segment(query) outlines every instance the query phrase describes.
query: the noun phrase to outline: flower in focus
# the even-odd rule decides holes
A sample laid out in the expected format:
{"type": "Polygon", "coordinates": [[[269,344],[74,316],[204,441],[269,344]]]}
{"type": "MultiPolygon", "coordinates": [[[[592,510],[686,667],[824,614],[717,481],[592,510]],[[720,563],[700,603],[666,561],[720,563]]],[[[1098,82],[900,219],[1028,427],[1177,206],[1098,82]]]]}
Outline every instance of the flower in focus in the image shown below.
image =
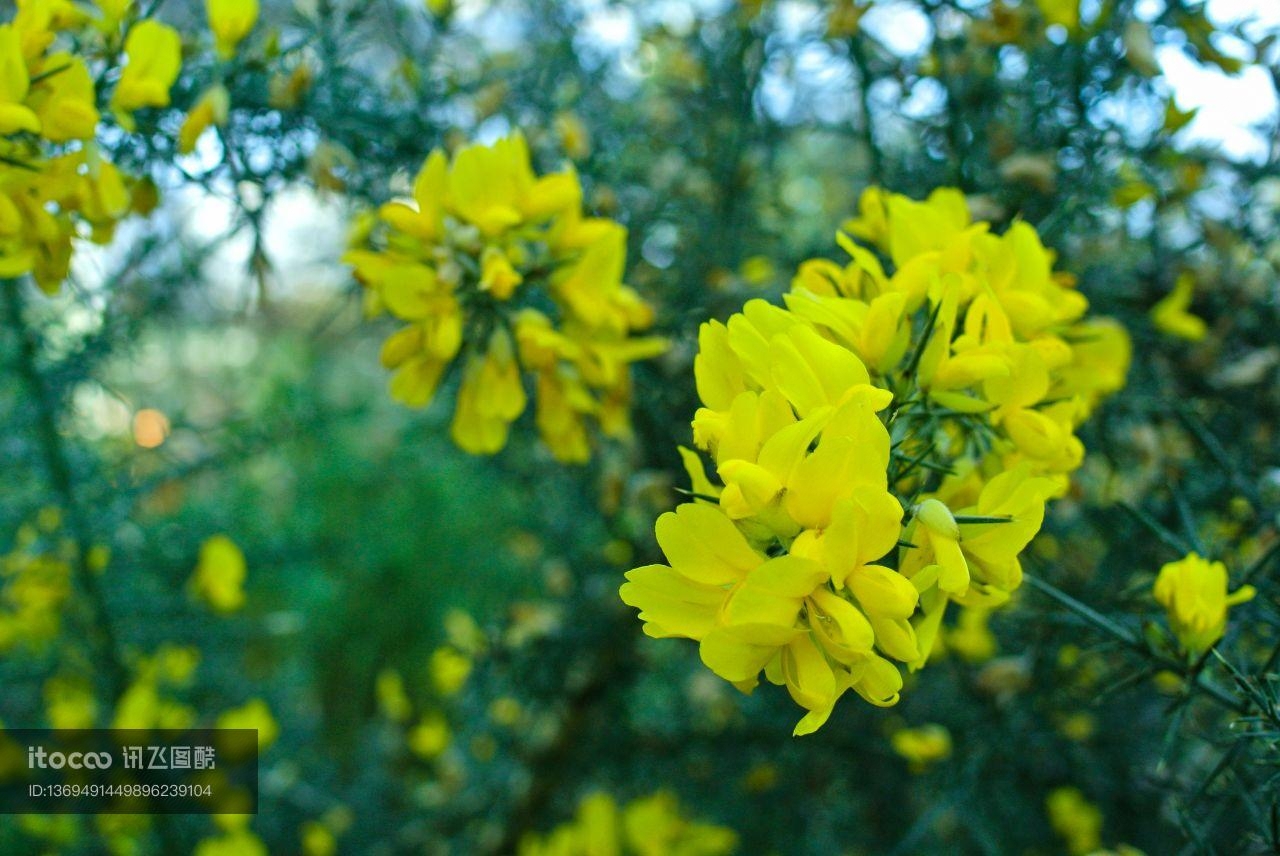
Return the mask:
{"type": "MultiPolygon", "coordinates": [[[[902,669],[925,666],[952,601],[979,615],[1007,601],[1023,580],[1019,556],[1041,527],[1047,500],[1062,494],[1084,455],[1075,431],[1103,397],[1123,385],[1130,349],[1122,327],[1084,316],[1088,305],[1028,224],[1016,223],[1001,237],[972,220],[962,194],[943,188],[920,202],[872,188],[837,240],[851,259],[844,265],[820,258],[802,263],[781,308],[755,299],[724,323],[712,320],[701,327],[693,372],[701,406],[692,417],[693,442],[712,462],[714,481],[696,452],[681,450],[697,500],[659,517],[655,535],[669,563],[630,570],[619,595],[639,611],[647,635],[696,639],[704,665],[745,692],[763,675],[807,711],[794,730],[798,736],[819,728],[848,689],[875,705],[895,705],[903,685],[902,669]]],[[[984,625],[970,628],[975,659],[994,651],[984,625]]]]}
{"type": "Polygon", "coordinates": [[[1229,607],[1252,600],[1256,592],[1252,586],[1246,585],[1229,594],[1227,568],[1220,562],[1211,562],[1192,552],[1182,559],[1162,566],[1153,589],[1154,597],[1166,610],[1170,626],[1184,651],[1194,657],[1206,651],[1224,635],[1229,607]]]}
{"type": "Polygon", "coordinates": [[[653,310],[623,282],[626,229],[610,220],[582,216],[581,187],[573,171],[537,177],[524,139],[519,133],[490,145],[467,145],[450,158],[438,149],[428,157],[415,181],[412,199],[388,203],[380,208],[376,227],[358,232],[356,246],[344,257],[367,290],[370,312],[388,314],[404,325],[385,341],[380,360],[391,372],[391,397],[413,408],[429,404],[453,367],[461,369],[451,434],[459,447],[473,454],[494,454],[506,446],[511,425],[535,402],[535,424],[552,455],[562,462],[584,463],[592,454],[588,425],[597,425],[606,436],[623,437],[629,434],[630,363],[658,355],[667,348],[664,339],[632,335],[652,325],[653,310]]]}
{"type": "Polygon", "coordinates": [[[191,590],[217,612],[226,613],[234,612],[243,607],[245,600],[243,586],[246,575],[246,562],[243,554],[237,545],[225,535],[215,535],[206,540],[201,547],[198,564],[190,582],[191,590]]]}

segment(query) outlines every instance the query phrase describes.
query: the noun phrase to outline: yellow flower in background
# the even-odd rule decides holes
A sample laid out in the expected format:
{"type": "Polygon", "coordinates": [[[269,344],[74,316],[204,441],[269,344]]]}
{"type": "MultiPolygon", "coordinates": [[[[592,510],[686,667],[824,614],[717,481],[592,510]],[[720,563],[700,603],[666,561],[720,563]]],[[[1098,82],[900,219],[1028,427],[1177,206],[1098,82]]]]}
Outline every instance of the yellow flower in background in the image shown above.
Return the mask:
{"type": "Polygon", "coordinates": [[[111,103],[113,110],[123,117],[126,127],[131,127],[132,119],[128,114],[145,107],[164,107],[170,104],[170,90],[177,78],[181,63],[181,40],[176,30],[157,21],[145,19],[130,30],[125,42],[126,64],[114,91],[111,103]]]}
{"type": "Polygon", "coordinates": [[[1079,789],[1072,787],[1061,787],[1051,791],[1046,800],[1046,808],[1052,829],[1065,841],[1069,853],[1073,856],[1086,856],[1101,847],[1102,813],[1097,807],[1086,799],[1079,789]]]}
{"type": "Polygon", "coordinates": [[[1184,651],[1195,658],[1214,645],[1224,635],[1229,608],[1251,600],[1257,594],[1252,586],[1246,585],[1228,594],[1228,575],[1224,563],[1211,562],[1192,552],[1182,559],[1162,566],[1153,589],[1154,597],[1166,610],[1170,626],[1184,651]]]}
{"type": "Polygon", "coordinates": [[[390,395],[411,408],[429,405],[456,360],[462,361],[451,435],[459,447],[472,454],[491,455],[506,447],[512,426],[535,401],[535,423],[551,455],[565,463],[584,463],[591,455],[591,426],[614,438],[629,435],[630,364],[663,353],[666,340],[634,335],[652,325],[654,311],[624,282],[626,230],[614,221],[583,216],[581,185],[572,171],[536,176],[524,137],[518,133],[488,145],[468,145],[450,157],[438,149],[428,156],[414,182],[411,198],[381,206],[375,228],[358,230],[345,258],[367,290],[370,314],[388,314],[403,325],[385,341],[380,360],[391,372],[390,395]]]}
{"type": "Polygon", "coordinates": [[[334,856],[338,851],[337,839],[333,831],[325,824],[317,821],[306,821],[300,828],[300,841],[302,853],[306,856],[334,856]]]}
{"type": "Polygon", "coordinates": [[[450,744],[453,735],[447,721],[440,713],[428,713],[409,731],[407,738],[409,749],[416,755],[425,760],[433,760],[443,754],[450,744]]]}
{"type": "Polygon", "coordinates": [[[241,729],[256,730],[259,752],[264,751],[274,743],[279,735],[279,727],[266,701],[256,698],[250,700],[240,707],[227,710],[216,718],[216,729],[241,729]]]}
{"type": "Polygon", "coordinates": [[[397,670],[388,668],[381,671],[376,678],[375,693],[381,713],[393,722],[404,722],[412,715],[412,705],[406,693],[403,680],[397,670]]]}
{"type": "Polygon", "coordinates": [[[1207,333],[1207,325],[1203,319],[1193,314],[1189,310],[1194,293],[1195,281],[1194,275],[1190,271],[1185,271],[1177,277],[1173,290],[1152,307],[1150,316],[1156,328],[1167,335],[1193,342],[1201,341],[1207,333]]]}
{"type": "Polygon", "coordinates": [[[687,819],[682,814],[676,797],[668,791],[659,791],[621,806],[610,795],[600,792],[590,793],[581,799],[574,819],[557,827],[544,835],[528,834],[521,841],[517,850],[518,856],[603,856],[607,854],[634,854],[638,856],[661,856],[665,854],[697,854],[701,856],[721,856],[735,851],[739,837],[730,829],[687,819]]]}
{"type": "Polygon", "coordinates": [[[1080,13],[1080,0],[1036,0],[1037,5],[1046,22],[1051,25],[1058,25],[1070,30],[1078,29],[1080,13]]]}
{"type": "Polygon", "coordinates": [[[179,131],[178,142],[178,151],[182,154],[188,154],[192,152],[203,133],[211,127],[224,125],[227,119],[230,107],[230,95],[223,84],[215,84],[205,91],[190,110],[179,131]]]}
{"type": "Polygon", "coordinates": [[[268,856],[269,851],[260,838],[246,828],[227,831],[219,836],[206,838],[198,842],[194,851],[194,856],[268,856]]]}
{"type": "Polygon", "coordinates": [[[201,547],[198,564],[189,584],[192,591],[216,611],[224,614],[239,611],[246,601],[243,587],[247,572],[244,555],[236,544],[225,535],[215,535],[206,540],[201,547]]]}
{"type": "Polygon", "coordinates": [[[98,24],[101,29],[108,31],[116,29],[132,9],[134,0],[92,0],[101,14],[98,24]]]}
{"type": "Polygon", "coordinates": [[[998,652],[997,639],[988,626],[990,610],[975,607],[960,609],[956,624],[945,634],[945,648],[967,662],[976,664],[990,659],[998,652]]]}
{"type": "Polygon", "coordinates": [[[233,57],[239,44],[253,29],[258,19],[260,10],[258,0],[206,0],[206,10],[210,28],[214,35],[216,52],[224,61],[233,57]]]}
{"type": "Polygon", "coordinates": [[[576,161],[585,159],[591,152],[591,138],[590,133],[580,117],[571,112],[562,112],[555,117],[554,128],[559,138],[560,146],[569,158],[576,161]]]}
{"type": "Polygon", "coordinates": [[[694,444],[709,458],[714,479],[696,452],[681,450],[697,499],[658,519],[655,533],[668,563],[628,571],[620,598],[639,610],[647,635],[697,640],[704,665],[745,692],[755,687],[761,673],[807,711],[793,733],[804,735],[822,726],[848,689],[874,705],[895,705],[903,685],[902,666],[915,671],[926,664],[952,601],[972,611],[957,639],[975,660],[995,653],[984,613],[1007,601],[1022,582],[1021,553],[1042,526],[1046,502],[1066,491],[1066,477],[1084,458],[1076,429],[1102,398],[1124,384],[1129,339],[1115,323],[1085,318],[1087,303],[1030,226],[1018,221],[1003,236],[972,220],[963,194],[943,187],[921,202],[872,187],[837,238],[849,262],[814,259],[801,264],[781,307],[753,299],[726,322],[708,321],[700,330],[693,378],[702,404],[691,421],[694,444]]]}
{"type": "Polygon", "coordinates": [[[91,684],[87,680],[56,676],[45,682],[43,690],[47,719],[50,727],[54,729],[89,729],[95,727],[98,707],[91,684]]]}
{"type": "Polygon", "coordinates": [[[432,652],[429,663],[429,671],[433,686],[442,695],[447,696],[455,694],[464,686],[472,668],[471,658],[464,653],[450,646],[441,646],[432,652]]]}
{"type": "Polygon", "coordinates": [[[893,750],[908,762],[912,772],[922,772],[931,766],[950,757],[952,750],[952,741],[950,733],[945,727],[937,724],[928,724],[911,728],[902,728],[893,733],[890,740],[893,750]]]}

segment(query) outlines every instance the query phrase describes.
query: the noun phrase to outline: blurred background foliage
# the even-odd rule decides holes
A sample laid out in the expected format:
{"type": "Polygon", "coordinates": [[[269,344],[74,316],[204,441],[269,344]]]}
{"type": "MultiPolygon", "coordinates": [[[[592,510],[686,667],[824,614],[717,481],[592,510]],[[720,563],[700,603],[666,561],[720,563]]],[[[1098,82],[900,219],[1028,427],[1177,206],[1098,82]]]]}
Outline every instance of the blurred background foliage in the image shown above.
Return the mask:
{"type": "Polygon", "coordinates": [[[1279,846],[1276,535],[1280,505],[1280,228],[1280,119],[1273,108],[1252,128],[1216,128],[1179,101],[1168,72],[1194,65],[1209,81],[1246,80],[1274,108],[1280,73],[1275,22],[1229,23],[1186,0],[933,0],[712,2],[485,0],[264,1],[260,21],[230,62],[210,52],[202,3],[139,4],[183,33],[187,48],[171,107],[140,111],[133,135],[108,125],[98,142],[121,169],[155,182],[160,207],[123,223],[107,246],[79,245],[67,286],[49,298],[23,283],[7,285],[0,385],[0,531],[5,609],[17,602],[16,581],[36,560],[77,565],[62,626],[38,642],[0,637],[0,721],[14,727],[53,723],[60,699],[98,726],[114,722],[158,651],[193,648],[199,663],[152,699],[209,725],[230,710],[279,729],[262,756],[259,812],[253,819],[2,817],[0,851],[7,853],[505,853],[573,817],[588,794],[610,793],[620,806],[665,788],[688,817],[734,830],[741,853],[1084,853],[1127,845],[1151,854],[1270,852],[1279,846]],[[777,298],[800,260],[833,253],[832,235],[870,184],[920,198],[937,186],[960,186],[977,218],[1032,222],[1099,313],[1120,318],[1135,341],[1129,384],[1084,431],[1089,459],[1031,547],[1028,568],[1057,588],[1024,592],[984,627],[952,628],[947,661],[921,676],[897,708],[841,705],[823,732],[793,740],[791,704],[774,692],[744,698],[700,668],[693,646],[654,643],[616,597],[623,570],[657,556],[651,523],[685,484],[675,446],[689,441],[697,325],[758,296],[777,298]],[[358,286],[339,260],[351,216],[405,192],[428,150],[523,129],[542,172],[573,162],[589,209],[628,226],[628,282],[656,305],[672,351],[635,369],[634,442],[603,442],[589,466],[557,465],[537,443],[527,415],[500,456],[469,458],[449,443],[446,406],[411,412],[390,401],[376,352],[387,322],[362,321],[358,286]],[[1222,656],[1171,669],[1151,585],[1158,567],[1193,550],[1220,560],[1260,595],[1233,612],[1222,656]],[[244,551],[244,605],[222,613],[192,591],[202,543],[221,533],[244,551]],[[214,79],[226,84],[231,111],[185,155],[176,146],[182,120],[214,79]],[[1180,335],[1153,310],[1182,280],[1203,330],[1180,335]]]}

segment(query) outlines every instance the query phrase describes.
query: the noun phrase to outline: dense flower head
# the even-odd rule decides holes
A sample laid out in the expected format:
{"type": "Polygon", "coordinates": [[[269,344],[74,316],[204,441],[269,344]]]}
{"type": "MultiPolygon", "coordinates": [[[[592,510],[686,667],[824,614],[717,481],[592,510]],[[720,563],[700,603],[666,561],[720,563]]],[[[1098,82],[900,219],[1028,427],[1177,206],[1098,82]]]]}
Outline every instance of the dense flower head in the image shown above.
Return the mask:
{"type": "Polygon", "coordinates": [[[540,177],[534,175],[525,138],[518,133],[489,145],[469,145],[450,157],[437,149],[427,159],[414,183],[412,199],[388,203],[379,210],[376,226],[345,256],[368,291],[371,312],[388,314],[405,325],[385,340],[381,362],[392,371],[391,395],[402,403],[420,408],[430,402],[452,366],[461,374],[451,433],[458,446],[473,454],[494,454],[506,445],[511,424],[526,410],[534,390],[537,428],[553,456],[564,462],[585,462],[591,455],[589,424],[614,437],[629,433],[630,363],[662,353],[665,340],[632,335],[651,326],[654,312],[623,280],[626,228],[611,220],[583,216],[581,185],[572,170],[540,177]]]}
{"type": "Polygon", "coordinates": [[[926,663],[951,601],[982,610],[1004,603],[1021,582],[1020,553],[1041,527],[1046,500],[1061,494],[1084,452],[1074,432],[1102,397],[1123,385],[1129,354],[1128,336],[1113,322],[1083,318],[1088,305],[1028,224],[1017,222],[1000,237],[970,218],[963,195],[953,190],[938,190],[922,203],[871,188],[837,240],[851,259],[843,265],[819,258],[802,264],[781,307],[755,299],[727,321],[703,324],[693,371],[702,405],[692,422],[694,444],[711,459],[716,478],[709,477],[697,452],[681,450],[692,480],[694,500],[659,518],[655,533],[669,563],[629,571],[621,598],[639,610],[648,635],[692,638],[710,670],[748,692],[762,673],[808,711],[795,733],[808,733],[824,724],[837,700],[850,688],[873,705],[893,705],[903,685],[902,665],[914,670],[926,663]]]}
{"type": "MultiPolygon", "coordinates": [[[[101,118],[94,79],[84,51],[103,47],[102,39],[94,37],[89,16],[73,4],[52,0],[19,1],[13,22],[0,24],[0,277],[11,278],[30,274],[45,292],[55,292],[68,273],[74,237],[86,237],[103,244],[111,239],[116,223],[132,211],[131,184],[103,154],[95,142],[101,118]]],[[[147,19],[133,26],[124,41],[125,65],[113,92],[111,106],[124,127],[132,128],[132,111],[141,107],[166,105],[181,60],[177,31],[147,19]]]]}
{"type": "Polygon", "coordinates": [[[671,792],[659,791],[620,807],[612,796],[599,792],[590,794],[581,801],[575,819],[560,826],[543,836],[529,835],[520,843],[519,856],[687,856],[720,856],[731,853],[737,848],[737,834],[727,828],[690,820],[682,816],[678,802],[671,792]]]}
{"type": "Polygon", "coordinates": [[[1194,552],[1181,559],[1165,564],[1159,572],[1154,587],[1154,598],[1166,609],[1169,624],[1182,649],[1191,656],[1198,656],[1214,645],[1224,635],[1229,607],[1250,601],[1257,592],[1248,584],[1228,594],[1228,574],[1223,562],[1206,560],[1194,552]]]}

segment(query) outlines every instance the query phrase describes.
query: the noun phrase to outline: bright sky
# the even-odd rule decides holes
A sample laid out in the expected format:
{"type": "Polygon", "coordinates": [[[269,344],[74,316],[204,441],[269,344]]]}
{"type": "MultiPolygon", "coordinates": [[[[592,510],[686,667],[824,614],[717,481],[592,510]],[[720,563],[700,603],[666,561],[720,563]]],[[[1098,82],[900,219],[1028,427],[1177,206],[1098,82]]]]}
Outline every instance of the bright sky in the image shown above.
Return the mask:
{"type": "MultiPolygon", "coordinates": [[[[1187,109],[1199,107],[1200,111],[1184,133],[1187,141],[1219,142],[1226,154],[1260,160],[1265,157],[1270,140],[1264,135],[1268,131],[1251,126],[1271,122],[1280,106],[1266,71],[1259,67],[1249,67],[1242,74],[1232,77],[1197,64],[1175,47],[1164,47],[1157,52],[1157,57],[1180,108],[1187,109]]],[[[1209,18],[1221,27],[1238,22],[1251,21],[1244,30],[1252,39],[1259,39],[1269,33],[1280,33],[1280,0],[1208,0],[1209,18]]],[[[1217,46],[1222,50],[1233,53],[1230,41],[1217,46]]],[[[1280,46],[1272,45],[1272,51],[1280,50],[1280,46]]]]}

